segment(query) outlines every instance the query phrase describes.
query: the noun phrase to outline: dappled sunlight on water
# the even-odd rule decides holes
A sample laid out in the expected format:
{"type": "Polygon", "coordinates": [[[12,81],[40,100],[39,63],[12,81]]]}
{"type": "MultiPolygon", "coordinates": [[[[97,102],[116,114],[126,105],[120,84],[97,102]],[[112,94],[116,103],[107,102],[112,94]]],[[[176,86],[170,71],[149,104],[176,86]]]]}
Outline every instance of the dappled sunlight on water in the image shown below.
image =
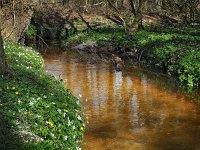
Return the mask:
{"type": "Polygon", "coordinates": [[[73,54],[67,53],[57,53],[55,52],[44,55],[47,70],[58,77],[63,78],[68,88],[71,89],[76,96],[82,95],[81,99],[84,107],[84,111],[89,123],[86,124],[86,130],[83,148],[86,150],[163,150],[177,150],[181,149],[190,150],[196,150],[200,149],[200,108],[197,104],[174,92],[169,92],[158,86],[148,79],[147,75],[136,76],[133,72],[119,72],[113,71],[109,65],[99,63],[97,64],[81,63],[73,54]]]}

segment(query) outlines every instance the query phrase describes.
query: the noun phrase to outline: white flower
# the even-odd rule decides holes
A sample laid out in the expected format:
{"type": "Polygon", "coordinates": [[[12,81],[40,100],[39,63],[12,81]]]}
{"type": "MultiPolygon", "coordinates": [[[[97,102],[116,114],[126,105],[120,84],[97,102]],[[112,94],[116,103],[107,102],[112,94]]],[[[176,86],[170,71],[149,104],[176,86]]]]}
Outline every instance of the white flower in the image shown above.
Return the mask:
{"type": "Polygon", "coordinates": [[[61,109],[57,109],[58,112],[61,113],[61,109]]]}
{"type": "Polygon", "coordinates": [[[75,130],[76,128],[77,127],[73,126],[72,129],[75,130]]]}
{"type": "Polygon", "coordinates": [[[65,135],[64,140],[67,141],[68,137],[67,135],[66,137],[65,135]]]}
{"type": "Polygon", "coordinates": [[[79,94],[79,97],[82,98],[82,96],[83,95],[79,94]]]}
{"type": "Polygon", "coordinates": [[[17,119],[16,121],[16,125],[19,125],[20,123],[17,119]]]}
{"type": "Polygon", "coordinates": [[[55,136],[52,132],[51,135],[52,137],[56,137],[55,136]]]}
{"type": "Polygon", "coordinates": [[[38,115],[35,117],[39,118],[42,116],[38,115]]]}
{"type": "Polygon", "coordinates": [[[77,118],[77,119],[81,121],[82,119],[79,114],[77,118]]]}
{"type": "Polygon", "coordinates": [[[67,120],[68,118],[68,126],[71,126],[71,122],[68,116],[67,120]]]}
{"type": "Polygon", "coordinates": [[[30,106],[34,105],[34,102],[31,101],[29,104],[30,106]]]}
{"type": "Polygon", "coordinates": [[[31,98],[31,101],[36,101],[36,99],[35,98],[31,98]]]}

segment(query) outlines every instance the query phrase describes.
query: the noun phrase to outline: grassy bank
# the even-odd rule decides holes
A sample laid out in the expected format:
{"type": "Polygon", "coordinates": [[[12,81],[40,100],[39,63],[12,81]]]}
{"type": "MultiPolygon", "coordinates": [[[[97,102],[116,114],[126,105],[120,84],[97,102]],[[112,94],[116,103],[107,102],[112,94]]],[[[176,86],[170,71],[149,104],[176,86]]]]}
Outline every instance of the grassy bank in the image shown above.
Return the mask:
{"type": "Polygon", "coordinates": [[[146,67],[151,68],[166,73],[171,77],[175,77],[181,84],[190,88],[196,88],[200,86],[200,26],[178,27],[155,26],[151,26],[142,31],[138,32],[130,36],[124,34],[123,29],[116,27],[108,27],[98,28],[92,31],[84,31],[74,35],[68,38],[66,45],[70,46],[76,44],[88,41],[96,41],[99,46],[105,46],[109,43],[112,43],[115,53],[121,56],[122,58],[132,60],[146,67]]]}
{"type": "Polygon", "coordinates": [[[57,149],[74,150],[79,148],[83,137],[84,125],[82,118],[82,112],[79,100],[71,94],[71,92],[64,87],[63,83],[57,80],[53,77],[45,74],[43,70],[43,61],[41,56],[32,49],[14,44],[6,43],[5,46],[6,53],[8,60],[9,66],[13,72],[13,74],[8,76],[1,76],[0,79],[0,149],[25,149],[23,150],[31,149],[35,150],[50,149],[57,149]]]}

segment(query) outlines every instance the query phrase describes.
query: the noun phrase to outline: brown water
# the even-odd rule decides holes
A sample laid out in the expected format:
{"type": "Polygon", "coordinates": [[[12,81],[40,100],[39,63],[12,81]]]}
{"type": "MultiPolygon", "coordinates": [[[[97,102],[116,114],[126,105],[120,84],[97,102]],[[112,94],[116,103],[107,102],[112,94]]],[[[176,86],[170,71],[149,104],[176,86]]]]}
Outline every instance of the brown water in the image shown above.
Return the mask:
{"type": "Polygon", "coordinates": [[[108,65],[100,63],[96,64],[83,63],[73,54],[67,52],[63,53],[54,51],[44,56],[46,66],[46,70],[55,75],[64,78],[66,83],[66,86],[71,89],[76,96],[80,96],[84,107],[84,112],[88,119],[85,135],[83,149],[88,150],[183,150],[200,150],[200,106],[194,102],[175,92],[170,92],[164,88],[166,82],[150,79],[148,75],[146,74],[135,71],[116,72],[108,65]],[[155,83],[162,83],[162,87],[155,83]]]}

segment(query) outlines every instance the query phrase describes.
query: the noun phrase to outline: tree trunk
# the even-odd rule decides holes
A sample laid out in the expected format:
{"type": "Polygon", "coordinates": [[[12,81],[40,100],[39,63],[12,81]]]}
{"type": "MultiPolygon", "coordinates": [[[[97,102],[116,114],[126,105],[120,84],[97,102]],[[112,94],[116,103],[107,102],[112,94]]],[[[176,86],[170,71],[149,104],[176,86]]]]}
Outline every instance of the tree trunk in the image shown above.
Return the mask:
{"type": "Polygon", "coordinates": [[[135,23],[134,21],[133,27],[136,28],[136,31],[144,29],[143,28],[142,17],[143,7],[146,1],[147,0],[139,0],[138,3],[138,8],[135,7],[134,2],[133,0],[129,0],[129,3],[131,7],[131,11],[135,18],[135,23]]]}
{"type": "Polygon", "coordinates": [[[1,75],[7,73],[8,72],[8,68],[5,55],[3,44],[3,39],[1,33],[1,28],[0,31],[0,73],[1,75]]]}
{"type": "MultiPolygon", "coordinates": [[[[0,15],[0,73],[1,75],[7,73],[8,72],[8,68],[6,60],[6,58],[3,45],[3,39],[1,31],[2,31],[2,21],[1,14],[0,15]]],[[[1,13],[1,9],[0,12],[1,13]]]]}
{"type": "Polygon", "coordinates": [[[143,25],[142,21],[143,23],[142,17],[142,13],[140,11],[137,16],[137,20],[136,18],[138,24],[138,28],[137,26],[138,30],[143,30],[144,29],[143,25]]]}
{"type": "Polygon", "coordinates": [[[138,30],[142,30],[143,29],[142,18],[142,14],[144,5],[146,0],[139,0],[139,5],[137,11],[137,16],[138,26],[138,30]]]}

